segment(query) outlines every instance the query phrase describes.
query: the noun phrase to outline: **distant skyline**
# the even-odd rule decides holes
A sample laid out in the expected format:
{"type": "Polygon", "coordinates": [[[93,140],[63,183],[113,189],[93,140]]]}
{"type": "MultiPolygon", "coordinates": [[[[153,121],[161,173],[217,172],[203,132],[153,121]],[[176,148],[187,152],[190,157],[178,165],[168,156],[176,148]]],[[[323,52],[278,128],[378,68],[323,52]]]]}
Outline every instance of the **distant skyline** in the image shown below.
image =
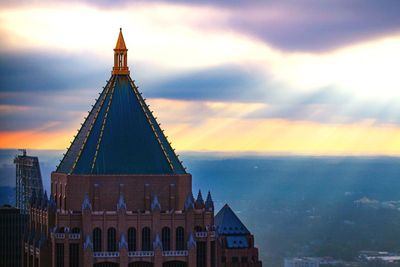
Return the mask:
{"type": "Polygon", "coordinates": [[[103,1],[1,1],[0,9],[0,148],[66,149],[109,76],[113,63],[113,49],[121,26],[128,49],[128,60],[132,78],[136,81],[176,150],[329,155],[400,155],[400,30],[400,1],[345,0],[327,1],[306,0],[262,1],[232,1],[221,3],[209,1],[103,1]]]}

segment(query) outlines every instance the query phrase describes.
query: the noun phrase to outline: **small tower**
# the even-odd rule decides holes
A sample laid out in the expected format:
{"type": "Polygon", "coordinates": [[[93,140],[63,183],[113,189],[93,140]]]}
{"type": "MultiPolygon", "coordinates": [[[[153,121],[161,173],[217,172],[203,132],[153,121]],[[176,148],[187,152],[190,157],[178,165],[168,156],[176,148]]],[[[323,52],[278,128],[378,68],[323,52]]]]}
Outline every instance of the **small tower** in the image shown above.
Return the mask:
{"type": "Polygon", "coordinates": [[[118,38],[115,49],[114,50],[114,66],[112,72],[112,74],[123,75],[129,75],[129,69],[127,63],[127,53],[128,49],[126,47],[123,36],[122,32],[122,28],[120,28],[120,30],[118,38]]]}

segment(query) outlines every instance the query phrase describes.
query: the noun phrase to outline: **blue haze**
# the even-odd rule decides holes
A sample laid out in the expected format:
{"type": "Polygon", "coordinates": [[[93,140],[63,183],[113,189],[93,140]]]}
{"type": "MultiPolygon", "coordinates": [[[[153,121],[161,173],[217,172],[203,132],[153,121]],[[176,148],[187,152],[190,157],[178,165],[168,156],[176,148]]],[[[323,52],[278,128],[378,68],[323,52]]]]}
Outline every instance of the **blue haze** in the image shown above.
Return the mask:
{"type": "MultiPolygon", "coordinates": [[[[301,255],[330,256],[349,260],[353,260],[359,250],[379,250],[400,251],[400,167],[400,158],[392,157],[318,157],[288,156],[260,156],[193,153],[181,153],[184,164],[193,176],[193,192],[196,198],[198,188],[202,190],[204,198],[210,189],[218,211],[227,202],[254,234],[261,257],[267,266],[281,266],[284,257],[301,255]]],[[[15,180],[15,171],[12,161],[17,152],[13,150],[0,150],[0,170],[1,202],[11,202],[15,180]]],[[[50,172],[54,170],[63,152],[59,151],[30,150],[27,154],[39,156],[45,187],[49,190],[50,172]]]]}

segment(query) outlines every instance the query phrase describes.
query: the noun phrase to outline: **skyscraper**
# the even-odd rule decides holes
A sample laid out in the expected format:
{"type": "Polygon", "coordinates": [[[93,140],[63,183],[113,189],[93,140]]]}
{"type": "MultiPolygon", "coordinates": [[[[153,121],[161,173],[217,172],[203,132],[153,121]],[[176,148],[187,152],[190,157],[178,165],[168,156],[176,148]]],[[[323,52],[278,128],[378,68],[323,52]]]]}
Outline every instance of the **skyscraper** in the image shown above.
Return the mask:
{"type": "Polygon", "coordinates": [[[24,258],[26,266],[53,266],[60,267],[93,266],[98,267],[115,266],[144,267],[150,266],[176,267],[191,266],[204,267],[227,266],[261,266],[250,232],[235,227],[244,227],[237,217],[232,222],[232,210],[223,213],[219,224],[214,223],[214,203],[209,191],[205,202],[201,192],[194,198],[192,192],[192,177],[183,166],[170,144],[131,77],[127,62],[127,50],[121,30],[114,51],[114,65],[111,76],[64,157],[51,178],[51,192],[49,200],[45,194],[32,199],[30,234],[26,241],[24,258]],[[234,227],[227,237],[219,236],[219,229],[234,227]],[[225,258],[238,254],[244,263],[225,258]],[[227,240],[245,242],[239,246],[231,246],[227,240]]]}
{"type": "Polygon", "coordinates": [[[0,266],[15,267],[20,267],[22,262],[22,245],[23,235],[26,227],[28,216],[27,214],[21,214],[19,209],[8,205],[3,205],[5,206],[0,207],[0,266]]]}
{"type": "Polygon", "coordinates": [[[43,191],[43,187],[41,174],[40,169],[38,157],[28,156],[25,149],[21,149],[22,155],[17,155],[14,160],[16,167],[16,206],[22,214],[27,214],[29,211],[29,201],[32,196],[33,192],[38,194],[43,191]]]}

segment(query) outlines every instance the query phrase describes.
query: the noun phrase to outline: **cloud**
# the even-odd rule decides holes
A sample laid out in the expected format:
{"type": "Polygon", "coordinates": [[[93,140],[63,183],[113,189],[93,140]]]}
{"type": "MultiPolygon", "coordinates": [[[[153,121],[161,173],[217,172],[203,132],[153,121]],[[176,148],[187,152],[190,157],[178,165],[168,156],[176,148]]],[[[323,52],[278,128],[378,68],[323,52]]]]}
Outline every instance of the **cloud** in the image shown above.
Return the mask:
{"type": "Polygon", "coordinates": [[[326,124],[341,124],[354,123],[362,121],[366,121],[377,124],[400,124],[400,108],[397,104],[400,100],[399,98],[393,98],[390,100],[382,100],[360,99],[348,92],[339,90],[333,87],[327,87],[307,92],[292,92],[292,97],[278,102],[268,101],[266,106],[248,115],[248,119],[255,118],[266,118],[285,119],[293,121],[308,121],[326,124]]]}
{"type": "Polygon", "coordinates": [[[269,1],[259,5],[248,2],[246,6],[233,7],[234,13],[228,24],[233,28],[263,40],[282,50],[309,51],[325,51],[350,44],[380,37],[400,31],[400,18],[397,13],[400,8],[400,2],[395,0],[384,1],[362,0],[346,1],[348,0],[327,1],[305,0],[269,1]]]}
{"type": "Polygon", "coordinates": [[[104,73],[106,73],[106,64],[101,65],[96,63],[98,59],[80,54],[51,53],[38,51],[39,52],[4,53],[0,53],[0,92],[39,91],[48,91],[72,89],[89,87],[104,79],[104,73]]]}
{"type": "Polygon", "coordinates": [[[269,83],[268,79],[265,74],[260,73],[248,66],[238,66],[226,65],[199,70],[183,72],[179,74],[173,75],[163,79],[153,81],[148,81],[144,90],[145,95],[152,98],[161,98],[202,101],[200,100],[213,101],[237,101],[246,102],[250,101],[255,102],[266,99],[268,97],[272,97],[277,93],[269,83]]]}
{"type": "MultiPolygon", "coordinates": [[[[75,1],[102,8],[110,8],[118,10],[137,5],[147,5],[154,8],[158,5],[169,5],[176,8],[188,6],[192,7],[188,11],[194,14],[196,9],[220,10],[228,14],[226,18],[214,20],[213,27],[233,31],[254,37],[262,40],[281,50],[300,51],[325,51],[348,45],[352,43],[380,37],[400,31],[400,18],[398,14],[400,7],[400,2],[396,0],[377,1],[373,0],[343,0],[329,1],[307,0],[259,1],[203,1],[199,0],[185,1],[180,0],[170,1],[136,1],[134,5],[129,1],[124,0],[116,1],[105,0],[101,1],[75,1]]],[[[17,5],[13,2],[5,1],[2,5],[8,7],[17,5]]]]}

